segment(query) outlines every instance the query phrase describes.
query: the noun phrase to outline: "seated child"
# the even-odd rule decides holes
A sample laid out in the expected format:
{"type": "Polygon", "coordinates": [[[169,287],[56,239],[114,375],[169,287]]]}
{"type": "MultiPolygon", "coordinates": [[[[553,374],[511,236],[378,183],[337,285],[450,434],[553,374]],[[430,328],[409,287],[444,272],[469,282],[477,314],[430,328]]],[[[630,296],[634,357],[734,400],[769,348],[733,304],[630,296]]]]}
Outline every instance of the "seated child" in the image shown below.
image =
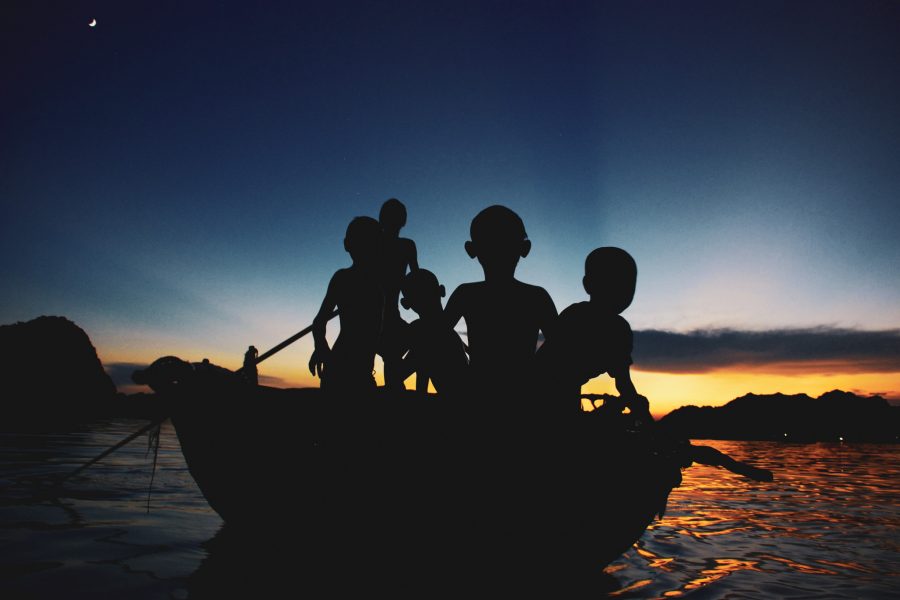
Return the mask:
{"type": "Polygon", "coordinates": [[[332,277],[320,308],[313,322],[315,349],[309,362],[310,373],[320,376],[322,388],[337,393],[371,392],[376,386],[373,375],[374,359],[381,334],[384,305],[384,297],[378,278],[378,254],[381,232],[379,222],[369,217],[355,217],[348,226],[343,245],[352,258],[351,267],[338,270],[332,277]],[[340,320],[340,331],[332,349],[326,339],[326,324],[337,308],[340,320]]]}
{"type": "Polygon", "coordinates": [[[459,336],[446,322],[441,301],[445,294],[445,290],[432,272],[421,268],[406,275],[401,286],[403,296],[400,302],[404,308],[414,310],[420,317],[410,323],[405,334],[409,351],[403,359],[400,376],[403,380],[413,373],[417,373],[416,390],[427,394],[429,378],[438,393],[456,397],[463,387],[468,363],[465,346],[459,336]]]}
{"type": "Polygon", "coordinates": [[[620,314],[631,304],[635,290],[637,272],[636,263],[626,251],[615,247],[600,247],[591,252],[585,262],[584,288],[591,301],[572,304],[560,313],[554,338],[544,343],[538,352],[539,373],[543,379],[543,393],[554,397],[554,402],[562,393],[562,399],[566,404],[565,413],[579,411],[581,400],[581,386],[591,379],[607,372],[613,378],[623,406],[604,405],[604,410],[619,412],[627,405],[634,419],[641,422],[652,422],[646,398],[638,394],[630,376],[633,335],[629,324],[620,314]]]}
{"type": "MultiPolygon", "coordinates": [[[[614,379],[621,403],[605,402],[598,412],[612,413],[611,425],[645,426],[655,434],[658,447],[676,450],[689,461],[722,467],[758,481],[773,481],[773,472],[734,459],[711,447],[694,445],[670,431],[660,430],[650,414],[648,400],[637,393],[630,376],[633,335],[629,324],[620,314],[631,304],[635,291],[637,268],[633,258],[621,248],[601,247],[591,252],[585,262],[584,288],[591,301],[573,304],[560,313],[554,337],[543,344],[537,353],[537,371],[540,381],[536,391],[541,400],[550,398],[561,410],[555,415],[574,414],[579,410],[581,399],[581,385],[606,372],[614,379]],[[626,406],[631,411],[627,418],[619,414],[626,406]],[[556,402],[561,394],[563,402],[561,406],[556,402]]],[[[554,415],[541,412],[552,419],[554,415]]]]}
{"type": "Polygon", "coordinates": [[[469,347],[471,385],[476,393],[499,400],[508,397],[513,399],[529,385],[539,333],[550,338],[558,315],[553,300],[544,288],[519,281],[514,276],[519,259],[527,256],[531,248],[522,219],[506,206],[493,205],[481,211],[470,223],[470,240],[464,244],[470,258],[477,258],[484,272],[484,281],[461,284],[448,299],[445,312],[448,325],[453,329],[461,318],[465,320],[469,347]]]}

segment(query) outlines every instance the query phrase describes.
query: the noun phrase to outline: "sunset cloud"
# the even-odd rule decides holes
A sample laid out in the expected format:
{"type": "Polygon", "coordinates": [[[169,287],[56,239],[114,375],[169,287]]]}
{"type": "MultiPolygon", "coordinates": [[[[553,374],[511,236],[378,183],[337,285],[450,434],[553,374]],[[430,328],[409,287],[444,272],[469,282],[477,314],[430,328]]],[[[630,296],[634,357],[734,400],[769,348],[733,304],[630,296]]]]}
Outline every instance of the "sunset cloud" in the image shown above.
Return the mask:
{"type": "Polygon", "coordinates": [[[869,331],[826,327],[805,329],[783,329],[760,331],[746,331],[727,329],[699,330],[683,333],[654,330],[635,331],[634,356],[635,368],[646,371],[681,373],[699,373],[736,368],[777,373],[794,372],[830,372],[835,373],[900,372],[900,330],[869,331]]]}

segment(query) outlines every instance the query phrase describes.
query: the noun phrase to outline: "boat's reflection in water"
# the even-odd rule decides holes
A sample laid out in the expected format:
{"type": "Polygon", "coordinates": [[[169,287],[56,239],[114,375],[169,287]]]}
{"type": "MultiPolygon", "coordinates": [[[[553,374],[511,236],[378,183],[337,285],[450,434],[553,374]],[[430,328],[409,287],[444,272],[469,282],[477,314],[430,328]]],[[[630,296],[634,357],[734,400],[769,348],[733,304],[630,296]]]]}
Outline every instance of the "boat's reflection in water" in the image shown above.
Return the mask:
{"type": "Polygon", "coordinates": [[[366,594],[387,594],[391,597],[416,598],[452,595],[462,597],[497,595],[502,597],[559,594],[597,597],[621,587],[615,577],[599,568],[588,577],[574,577],[564,567],[545,565],[538,571],[532,566],[521,568],[520,557],[491,555],[482,548],[448,545],[444,547],[432,542],[419,548],[410,540],[374,539],[367,548],[355,537],[352,545],[323,535],[319,532],[299,532],[283,529],[248,531],[223,525],[216,535],[203,545],[208,555],[188,580],[189,599],[194,600],[238,596],[271,598],[304,596],[345,598],[366,594]],[[472,555],[480,556],[481,560],[470,560],[472,555]]]}
{"type": "Polygon", "coordinates": [[[216,535],[204,545],[208,555],[190,579],[188,586],[191,599],[220,598],[236,593],[256,597],[276,597],[294,595],[349,597],[361,593],[386,593],[392,596],[426,597],[465,584],[447,556],[437,556],[432,552],[417,553],[414,548],[406,548],[391,540],[386,540],[368,549],[358,543],[343,546],[338,539],[328,540],[316,534],[305,540],[302,533],[283,531],[249,532],[224,525],[216,535]]]}
{"type": "Polygon", "coordinates": [[[250,531],[223,525],[216,535],[203,545],[208,555],[188,580],[189,599],[237,597],[269,597],[313,595],[319,597],[330,590],[336,594],[356,577],[350,556],[341,563],[333,563],[327,559],[333,554],[328,548],[311,543],[301,533],[285,530],[250,531]]]}

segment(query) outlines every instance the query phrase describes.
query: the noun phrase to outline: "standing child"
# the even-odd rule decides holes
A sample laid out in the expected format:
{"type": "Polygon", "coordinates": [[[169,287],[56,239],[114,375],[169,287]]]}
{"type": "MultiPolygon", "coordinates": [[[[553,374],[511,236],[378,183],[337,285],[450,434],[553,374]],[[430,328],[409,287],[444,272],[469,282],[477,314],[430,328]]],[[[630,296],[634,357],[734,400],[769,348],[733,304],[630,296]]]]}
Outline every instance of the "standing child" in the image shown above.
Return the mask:
{"type": "Polygon", "coordinates": [[[369,393],[376,387],[373,375],[374,358],[381,333],[385,297],[379,283],[378,272],[381,229],[378,221],[369,217],[355,217],[346,230],[344,248],[352,257],[351,267],[338,270],[332,277],[319,311],[313,322],[315,349],[309,362],[310,373],[320,376],[322,388],[339,393],[369,393]],[[340,331],[332,349],[326,339],[326,324],[336,308],[340,321],[340,331]]]}
{"type": "Polygon", "coordinates": [[[447,323],[454,328],[460,319],[465,319],[468,338],[471,382],[474,392],[494,400],[508,396],[514,398],[528,388],[539,334],[550,338],[558,315],[553,300],[544,288],[519,281],[514,276],[519,259],[527,256],[531,248],[522,219],[506,206],[493,205],[481,211],[470,223],[470,240],[465,243],[466,253],[481,264],[484,274],[484,281],[460,284],[449,299],[446,308],[447,323]]]}
{"type": "Polygon", "coordinates": [[[403,307],[415,311],[420,317],[410,323],[405,335],[409,352],[403,360],[399,376],[403,379],[416,372],[416,391],[427,394],[429,378],[439,394],[456,398],[464,387],[468,360],[463,343],[459,336],[446,322],[441,301],[445,294],[445,289],[430,270],[420,269],[407,274],[401,286],[403,307]]]}

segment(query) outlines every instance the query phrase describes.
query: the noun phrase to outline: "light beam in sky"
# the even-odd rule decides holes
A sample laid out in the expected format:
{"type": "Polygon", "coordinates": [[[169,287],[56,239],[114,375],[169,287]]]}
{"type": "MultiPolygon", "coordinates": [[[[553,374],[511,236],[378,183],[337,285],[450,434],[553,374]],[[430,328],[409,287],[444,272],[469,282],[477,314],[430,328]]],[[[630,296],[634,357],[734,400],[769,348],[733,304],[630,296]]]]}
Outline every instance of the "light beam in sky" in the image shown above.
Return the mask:
{"type": "MultiPolygon", "coordinates": [[[[685,404],[723,403],[749,392],[820,392],[848,388],[900,400],[900,253],[897,157],[900,153],[898,3],[864,0],[857,3],[691,3],[691,9],[612,2],[520,2],[514,19],[504,3],[449,3],[438,11],[418,3],[291,3],[266,11],[203,8],[197,3],[180,4],[177,35],[171,35],[171,14],[152,3],[112,3],[100,11],[116,25],[88,43],[70,28],[100,26],[78,3],[53,13],[53,35],[34,35],[23,20],[48,25],[43,3],[16,3],[19,17],[0,21],[0,36],[20,50],[5,71],[0,162],[5,168],[0,188],[0,324],[29,320],[41,315],[65,315],[88,333],[105,365],[120,366],[126,386],[133,370],[167,354],[238,369],[247,345],[268,349],[311,322],[334,271],[350,264],[341,242],[351,217],[373,213],[388,196],[402,199],[410,213],[403,235],[418,242],[419,263],[433,271],[449,291],[484,274],[463,250],[472,216],[489,204],[504,203],[521,214],[534,248],[517,269],[517,279],[546,288],[559,310],[586,299],[581,283],[584,257],[595,247],[613,244],[634,254],[639,271],[635,301],[624,315],[635,332],[634,379],[657,413],[685,404]]],[[[260,376],[277,386],[318,386],[306,367],[313,341],[304,339],[261,365],[260,376]]],[[[598,392],[612,380],[604,375],[585,389],[598,392]]]]}

